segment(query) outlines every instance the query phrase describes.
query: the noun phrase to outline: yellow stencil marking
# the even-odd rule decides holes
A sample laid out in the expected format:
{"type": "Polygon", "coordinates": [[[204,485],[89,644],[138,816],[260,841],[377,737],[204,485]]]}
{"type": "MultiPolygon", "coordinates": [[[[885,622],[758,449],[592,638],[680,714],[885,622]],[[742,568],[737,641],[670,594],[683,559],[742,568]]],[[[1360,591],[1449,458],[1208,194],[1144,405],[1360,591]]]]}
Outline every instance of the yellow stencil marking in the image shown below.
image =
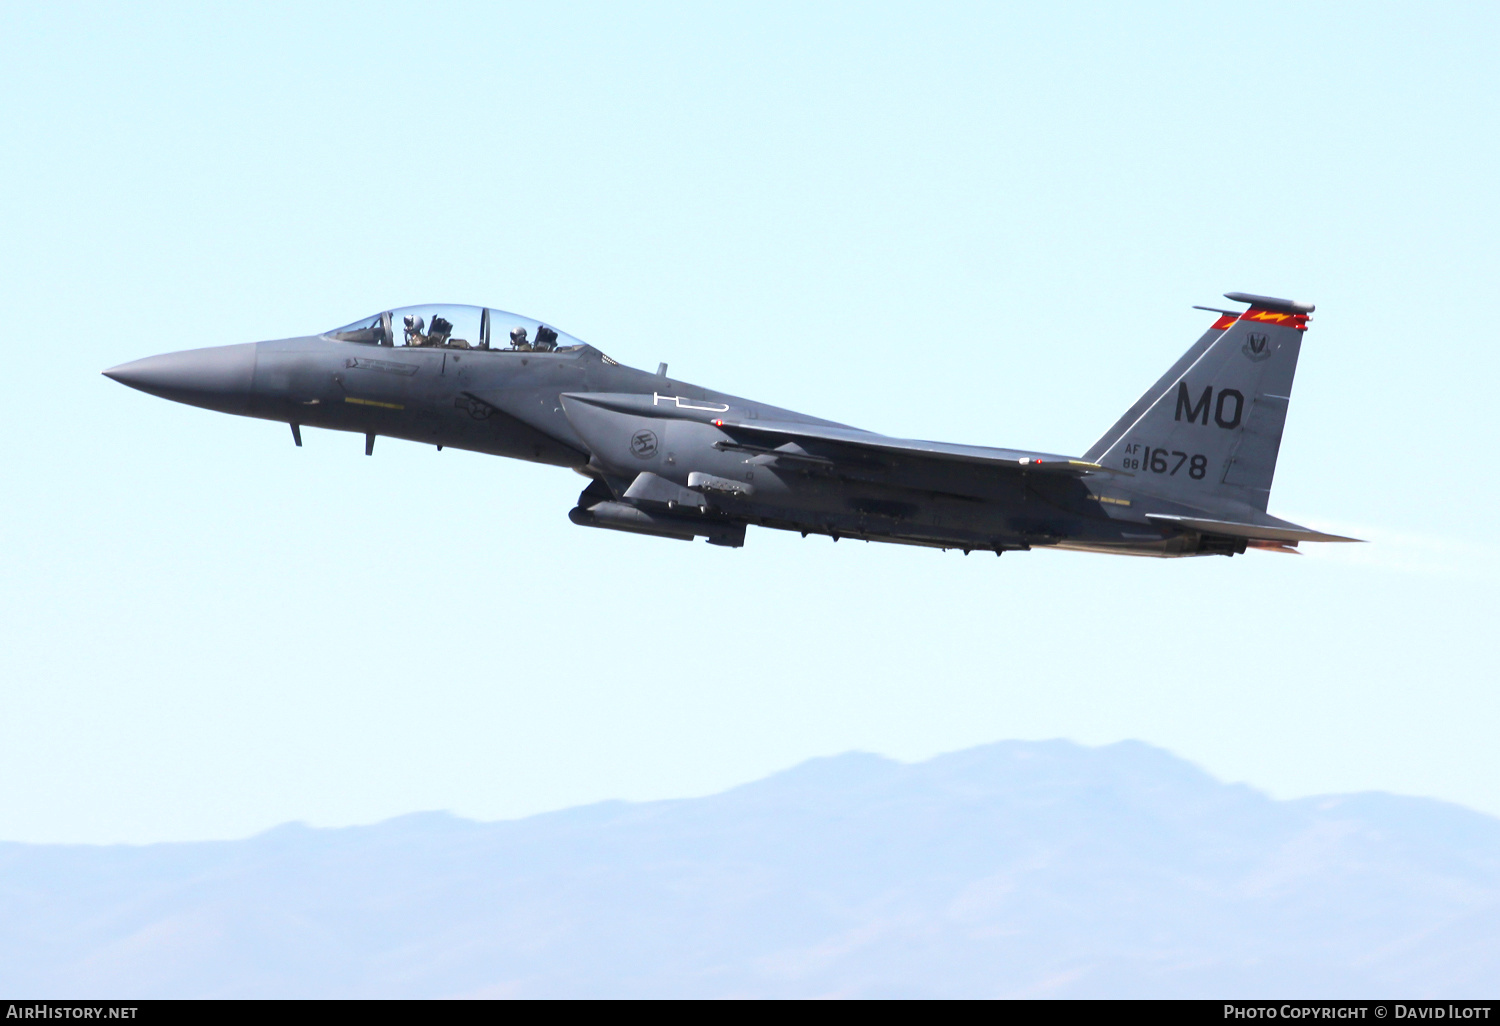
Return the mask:
{"type": "Polygon", "coordinates": [[[403,405],[394,403],[383,402],[345,396],[344,401],[347,403],[399,410],[405,409],[403,405]]]}

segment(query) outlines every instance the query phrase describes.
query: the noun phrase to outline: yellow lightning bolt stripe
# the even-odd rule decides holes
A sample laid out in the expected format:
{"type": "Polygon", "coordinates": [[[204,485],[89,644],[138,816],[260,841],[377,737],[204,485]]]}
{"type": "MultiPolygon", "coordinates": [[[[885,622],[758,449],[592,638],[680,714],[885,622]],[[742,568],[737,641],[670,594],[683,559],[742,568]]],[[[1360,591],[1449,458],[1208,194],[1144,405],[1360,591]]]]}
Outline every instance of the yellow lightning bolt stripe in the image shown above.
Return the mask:
{"type": "Polygon", "coordinates": [[[1244,315],[1247,319],[1262,321],[1273,321],[1280,322],[1288,319],[1291,315],[1283,313],[1277,313],[1266,311],[1252,311],[1244,315]]]}

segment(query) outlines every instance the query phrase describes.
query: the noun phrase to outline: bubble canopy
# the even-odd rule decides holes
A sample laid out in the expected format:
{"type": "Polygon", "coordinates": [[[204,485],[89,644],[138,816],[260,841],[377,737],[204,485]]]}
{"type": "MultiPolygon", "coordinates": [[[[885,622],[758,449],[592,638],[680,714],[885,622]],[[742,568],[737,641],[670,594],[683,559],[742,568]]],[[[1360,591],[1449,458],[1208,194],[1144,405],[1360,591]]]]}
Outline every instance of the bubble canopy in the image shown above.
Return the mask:
{"type": "Polygon", "coordinates": [[[584,345],[581,341],[535,319],[491,308],[450,304],[430,304],[388,310],[324,333],[326,337],[339,341],[380,346],[471,349],[507,349],[523,351],[549,351],[584,345]]]}

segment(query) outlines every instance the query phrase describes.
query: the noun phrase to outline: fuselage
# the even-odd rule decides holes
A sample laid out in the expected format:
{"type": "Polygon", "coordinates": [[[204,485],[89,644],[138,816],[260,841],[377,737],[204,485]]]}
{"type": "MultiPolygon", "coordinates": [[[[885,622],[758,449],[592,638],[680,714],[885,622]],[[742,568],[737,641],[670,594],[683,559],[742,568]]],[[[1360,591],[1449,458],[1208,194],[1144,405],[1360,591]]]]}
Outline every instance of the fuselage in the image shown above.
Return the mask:
{"type": "Polygon", "coordinates": [[[302,426],[365,434],[368,450],[379,436],[571,468],[593,479],[571,515],[576,523],[679,538],[704,537],[719,544],[739,545],[746,524],[832,536],[996,553],[1045,546],[1148,555],[1182,555],[1222,551],[1226,543],[1146,521],[1143,513],[1186,510],[1185,506],[1130,489],[1128,478],[1036,475],[897,456],[879,460],[827,460],[811,445],[784,445],[768,451],[737,442],[716,426],[723,418],[843,428],[826,421],[619,364],[593,347],[564,336],[557,349],[481,348],[465,343],[396,345],[387,327],[384,344],[328,334],[187,351],[139,360],[105,372],[114,379],[159,396],[219,411],[291,424],[300,444],[302,426]]]}

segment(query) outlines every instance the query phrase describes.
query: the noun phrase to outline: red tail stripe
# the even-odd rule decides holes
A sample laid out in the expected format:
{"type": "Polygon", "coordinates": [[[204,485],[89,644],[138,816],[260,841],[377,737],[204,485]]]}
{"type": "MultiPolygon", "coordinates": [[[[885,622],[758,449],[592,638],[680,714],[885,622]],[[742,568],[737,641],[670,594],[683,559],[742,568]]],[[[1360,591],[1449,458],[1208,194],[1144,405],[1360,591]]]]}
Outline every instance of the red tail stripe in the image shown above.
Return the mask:
{"type": "Polygon", "coordinates": [[[1291,313],[1252,307],[1238,318],[1240,320],[1292,327],[1300,331],[1306,331],[1309,319],[1308,315],[1303,313],[1291,313]]]}

